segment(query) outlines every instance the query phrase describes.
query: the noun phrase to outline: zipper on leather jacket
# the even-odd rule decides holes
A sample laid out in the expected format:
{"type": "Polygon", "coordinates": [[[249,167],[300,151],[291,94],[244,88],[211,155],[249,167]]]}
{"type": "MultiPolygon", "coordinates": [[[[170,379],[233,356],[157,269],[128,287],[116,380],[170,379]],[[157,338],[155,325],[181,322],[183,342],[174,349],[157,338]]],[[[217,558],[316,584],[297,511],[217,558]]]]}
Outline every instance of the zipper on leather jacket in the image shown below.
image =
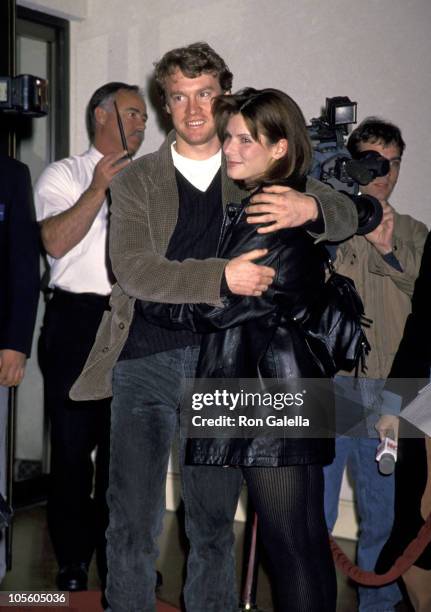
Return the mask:
{"type": "Polygon", "coordinates": [[[243,203],[238,204],[234,203],[229,203],[226,207],[224,214],[221,230],[217,246],[216,256],[218,257],[220,253],[220,249],[227,232],[230,227],[238,218],[244,207],[243,203]]]}

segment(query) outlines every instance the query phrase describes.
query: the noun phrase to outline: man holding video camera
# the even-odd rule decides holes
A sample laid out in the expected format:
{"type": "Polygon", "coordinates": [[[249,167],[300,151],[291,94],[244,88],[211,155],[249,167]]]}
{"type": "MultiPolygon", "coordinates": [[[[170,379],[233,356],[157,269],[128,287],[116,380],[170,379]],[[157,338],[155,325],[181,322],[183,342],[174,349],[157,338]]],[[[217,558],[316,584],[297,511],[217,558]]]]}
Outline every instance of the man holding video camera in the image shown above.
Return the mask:
{"type": "MultiPolygon", "coordinates": [[[[368,151],[376,152],[389,161],[389,172],[384,176],[379,176],[362,188],[362,193],[373,196],[379,200],[383,209],[383,220],[373,231],[363,236],[356,235],[339,246],[336,253],[335,267],[337,271],[353,279],[364,304],[365,315],[373,321],[366,334],[371,346],[365,372],[360,372],[357,380],[352,373],[342,372],[336,377],[338,432],[347,434],[336,439],[336,456],[333,463],[325,468],[325,511],[328,528],[331,532],[336,522],[341,484],[344,467],[348,466],[353,480],[359,520],[358,565],[365,570],[373,570],[379,554],[391,531],[394,506],[394,477],[380,474],[376,460],[376,454],[379,438],[383,439],[396,426],[396,420],[390,415],[378,416],[373,409],[390,369],[392,361],[402,336],[405,322],[411,308],[411,298],[420,263],[427,230],[424,224],[407,215],[397,213],[389,201],[397,182],[405,144],[398,127],[386,121],[371,117],[362,122],[350,135],[347,146],[354,160],[360,158],[368,151]],[[357,427],[357,415],[363,415],[362,427],[357,427]]],[[[359,612],[392,612],[401,595],[396,583],[378,588],[359,587],[359,612]]]]}
{"type": "Polygon", "coordinates": [[[44,380],[45,400],[51,426],[51,478],[47,512],[49,529],[59,567],[57,585],[60,590],[86,590],[89,563],[95,548],[102,585],[106,577],[105,530],[109,521],[105,497],[108,481],[110,410],[110,401],[73,403],[69,398],[69,390],[84,364],[95,338],[102,315],[108,308],[113,279],[107,257],[108,191],[112,178],[130,163],[128,156],[134,155],[142,143],[147,117],[146,106],[139,87],[119,82],[110,82],[94,91],[87,108],[87,127],[91,146],[87,152],[51,164],[42,174],[35,188],[35,203],[43,244],[48,255],[52,296],[47,305],[41,337],[41,363],[44,380]],[[92,452],[96,449],[94,492],[93,498],[93,469],[92,452]],[[123,127],[123,139],[120,128],[120,121],[123,127]]]}

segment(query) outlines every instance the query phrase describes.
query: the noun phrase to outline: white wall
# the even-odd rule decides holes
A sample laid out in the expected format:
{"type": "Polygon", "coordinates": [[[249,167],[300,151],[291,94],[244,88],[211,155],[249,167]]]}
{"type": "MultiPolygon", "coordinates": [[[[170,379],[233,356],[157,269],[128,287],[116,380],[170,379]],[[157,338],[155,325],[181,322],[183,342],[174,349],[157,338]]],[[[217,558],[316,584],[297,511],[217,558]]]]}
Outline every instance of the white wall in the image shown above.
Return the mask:
{"type": "MultiPolygon", "coordinates": [[[[225,58],[234,74],[234,90],[247,85],[260,87],[273,86],[286,90],[299,102],[307,119],[318,116],[327,96],[346,95],[358,102],[358,119],[376,113],[400,124],[407,144],[401,176],[392,201],[402,212],[410,212],[431,225],[431,209],[428,205],[428,195],[431,191],[429,136],[431,132],[431,115],[428,102],[431,91],[431,72],[428,67],[431,54],[431,2],[426,0],[306,0],[151,0],[87,0],[87,18],[72,23],[71,87],[72,99],[71,146],[74,153],[87,145],[83,117],[85,105],[94,89],[106,81],[118,79],[141,84],[145,87],[152,71],[152,63],[168,49],[198,40],[206,40],[225,58]]],[[[150,118],[142,153],[159,146],[162,136],[150,107],[150,118]]]]}

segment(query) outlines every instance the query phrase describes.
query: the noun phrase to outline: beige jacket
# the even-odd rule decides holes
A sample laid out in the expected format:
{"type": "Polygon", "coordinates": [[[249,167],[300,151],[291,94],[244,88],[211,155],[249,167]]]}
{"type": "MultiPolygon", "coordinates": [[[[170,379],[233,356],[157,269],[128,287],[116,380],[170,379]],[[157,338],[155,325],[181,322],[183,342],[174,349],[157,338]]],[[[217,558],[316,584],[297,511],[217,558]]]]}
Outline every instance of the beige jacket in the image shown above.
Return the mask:
{"type": "MultiPolygon", "coordinates": [[[[139,299],[165,303],[204,303],[220,305],[220,286],[227,260],[212,258],[201,260],[187,259],[181,263],[167,260],[165,254],[177,222],[179,202],[174,168],[170,148],[175,133],[171,133],[158,151],[137,159],[113,180],[111,189],[112,197],[109,249],[112,266],[117,282],[113,288],[110,302],[111,310],[105,312],[93,347],[81,374],[71,389],[70,396],[76,400],[98,399],[112,395],[112,370],[126,341],[133,317],[135,300],[139,299]]],[[[307,180],[307,191],[319,201],[325,222],[325,232],[318,239],[342,240],[353,233],[357,226],[357,214],[347,197],[311,178],[307,180]]],[[[246,194],[227,178],[224,162],[222,172],[222,198],[224,207],[230,202],[240,202],[246,194]]]]}
{"type": "MultiPolygon", "coordinates": [[[[406,319],[411,310],[411,300],[415,281],[418,275],[424,245],[428,232],[425,225],[408,215],[401,215],[395,211],[393,241],[393,251],[404,272],[398,271],[386,262],[375,248],[363,236],[355,236],[339,246],[335,262],[335,270],[353,279],[364,304],[365,315],[374,321],[366,333],[371,346],[371,351],[367,359],[367,371],[358,375],[379,379],[386,379],[403,333],[406,319]]],[[[354,373],[339,372],[345,376],[354,373]]]]}

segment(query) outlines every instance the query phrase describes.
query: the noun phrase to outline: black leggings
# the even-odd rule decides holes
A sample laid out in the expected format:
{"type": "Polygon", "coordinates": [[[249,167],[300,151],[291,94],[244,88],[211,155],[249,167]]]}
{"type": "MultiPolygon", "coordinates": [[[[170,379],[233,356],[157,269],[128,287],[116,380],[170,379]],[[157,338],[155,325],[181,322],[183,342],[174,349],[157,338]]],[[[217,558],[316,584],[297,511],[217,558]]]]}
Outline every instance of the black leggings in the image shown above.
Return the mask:
{"type": "Polygon", "coordinates": [[[260,536],[270,562],[277,612],[336,612],[336,577],[323,510],[323,471],[321,465],[296,465],[272,468],[260,467],[242,469],[247,484],[250,497],[258,516],[260,536]]]}

